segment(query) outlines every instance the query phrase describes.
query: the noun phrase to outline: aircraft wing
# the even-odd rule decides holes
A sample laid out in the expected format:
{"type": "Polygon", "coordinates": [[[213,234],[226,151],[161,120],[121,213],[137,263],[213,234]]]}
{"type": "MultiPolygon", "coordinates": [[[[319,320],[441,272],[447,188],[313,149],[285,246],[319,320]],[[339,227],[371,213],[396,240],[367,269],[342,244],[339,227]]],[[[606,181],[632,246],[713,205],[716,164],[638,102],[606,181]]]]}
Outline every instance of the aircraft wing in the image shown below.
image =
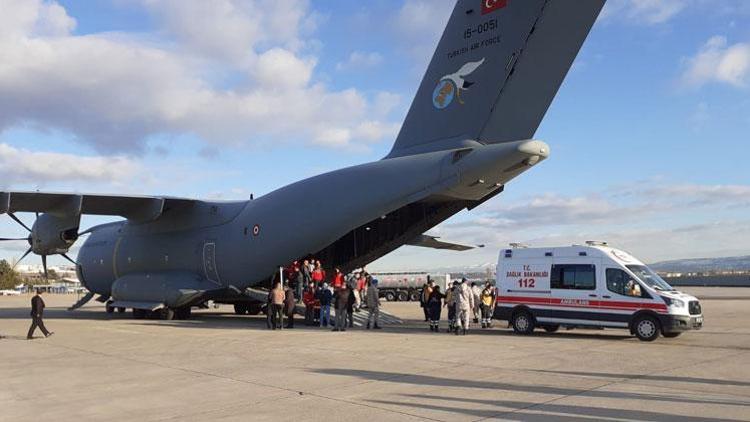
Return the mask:
{"type": "Polygon", "coordinates": [[[190,206],[198,201],[192,199],[150,196],[135,196],[63,193],[27,192],[0,192],[0,214],[19,212],[33,212],[57,214],[70,216],[84,214],[121,216],[130,220],[141,222],[152,221],[159,217],[165,210],[179,207],[190,206]]]}
{"type": "Polygon", "coordinates": [[[421,234],[405,244],[415,246],[426,247],[430,248],[451,250],[458,251],[462,251],[469,250],[474,248],[474,246],[464,245],[456,243],[447,242],[438,240],[438,237],[421,234]]]}

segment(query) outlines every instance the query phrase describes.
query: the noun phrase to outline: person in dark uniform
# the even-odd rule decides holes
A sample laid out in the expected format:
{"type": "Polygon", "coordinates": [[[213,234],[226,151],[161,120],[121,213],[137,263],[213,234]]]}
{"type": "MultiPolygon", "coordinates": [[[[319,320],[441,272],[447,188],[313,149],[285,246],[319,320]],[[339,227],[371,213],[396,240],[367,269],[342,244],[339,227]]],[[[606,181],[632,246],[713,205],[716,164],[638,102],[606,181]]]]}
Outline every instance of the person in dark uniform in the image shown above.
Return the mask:
{"type": "Polygon", "coordinates": [[[439,323],[441,316],[441,312],[443,303],[443,299],[446,297],[441,293],[439,286],[435,286],[432,291],[426,305],[429,311],[430,319],[430,330],[435,332],[439,332],[439,323]]]}
{"type": "Polygon", "coordinates": [[[27,339],[31,340],[37,327],[39,327],[45,337],[49,337],[54,333],[47,330],[43,322],[43,313],[45,306],[45,304],[41,296],[42,290],[37,288],[35,296],[32,297],[31,302],[31,314],[32,322],[27,335],[27,339]]]}

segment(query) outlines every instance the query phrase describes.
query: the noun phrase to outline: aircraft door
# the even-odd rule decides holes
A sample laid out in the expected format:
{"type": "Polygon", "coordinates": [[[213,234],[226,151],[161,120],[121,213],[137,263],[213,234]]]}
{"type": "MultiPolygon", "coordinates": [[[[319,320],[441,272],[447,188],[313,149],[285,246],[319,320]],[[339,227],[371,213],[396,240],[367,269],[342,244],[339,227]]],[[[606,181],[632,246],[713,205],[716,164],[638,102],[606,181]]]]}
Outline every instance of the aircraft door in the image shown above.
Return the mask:
{"type": "Polygon", "coordinates": [[[221,284],[216,263],[216,246],[215,242],[211,241],[206,241],[203,246],[203,265],[204,275],[206,279],[215,283],[220,286],[221,284]]]}

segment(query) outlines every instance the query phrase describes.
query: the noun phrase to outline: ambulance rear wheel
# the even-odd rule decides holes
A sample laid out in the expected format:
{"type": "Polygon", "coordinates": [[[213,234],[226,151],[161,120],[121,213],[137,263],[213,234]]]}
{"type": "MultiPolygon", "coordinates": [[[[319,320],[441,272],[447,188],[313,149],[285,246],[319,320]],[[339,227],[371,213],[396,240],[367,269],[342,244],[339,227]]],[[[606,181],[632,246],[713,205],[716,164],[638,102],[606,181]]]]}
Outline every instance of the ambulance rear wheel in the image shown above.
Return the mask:
{"type": "Polygon", "coordinates": [[[557,324],[553,325],[545,325],[543,328],[546,332],[551,333],[553,333],[559,330],[560,326],[557,324]]]}
{"type": "Polygon", "coordinates": [[[518,334],[527,335],[532,333],[534,329],[535,325],[534,319],[532,315],[527,311],[518,311],[513,315],[512,320],[512,324],[514,331],[518,334]]]}
{"type": "Polygon", "coordinates": [[[638,339],[642,341],[653,341],[659,336],[660,328],[658,321],[654,317],[646,315],[640,318],[635,322],[634,329],[635,334],[638,339]]]}
{"type": "Polygon", "coordinates": [[[663,333],[663,336],[666,338],[673,338],[677,337],[681,334],[683,333],[679,332],[666,332],[668,333],[663,333]]]}

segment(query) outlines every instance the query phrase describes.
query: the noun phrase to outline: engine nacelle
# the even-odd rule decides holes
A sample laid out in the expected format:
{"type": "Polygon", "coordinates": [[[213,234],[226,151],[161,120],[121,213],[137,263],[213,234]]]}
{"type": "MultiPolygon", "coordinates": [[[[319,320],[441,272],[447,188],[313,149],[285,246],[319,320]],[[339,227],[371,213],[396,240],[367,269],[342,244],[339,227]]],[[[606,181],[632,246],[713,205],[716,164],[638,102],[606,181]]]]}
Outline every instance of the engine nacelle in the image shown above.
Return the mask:
{"type": "Polygon", "coordinates": [[[39,215],[32,227],[31,236],[31,246],[34,253],[40,255],[49,255],[62,253],[66,253],[76,240],[77,240],[80,222],[80,215],[70,216],[62,216],[46,213],[39,215]]]}

